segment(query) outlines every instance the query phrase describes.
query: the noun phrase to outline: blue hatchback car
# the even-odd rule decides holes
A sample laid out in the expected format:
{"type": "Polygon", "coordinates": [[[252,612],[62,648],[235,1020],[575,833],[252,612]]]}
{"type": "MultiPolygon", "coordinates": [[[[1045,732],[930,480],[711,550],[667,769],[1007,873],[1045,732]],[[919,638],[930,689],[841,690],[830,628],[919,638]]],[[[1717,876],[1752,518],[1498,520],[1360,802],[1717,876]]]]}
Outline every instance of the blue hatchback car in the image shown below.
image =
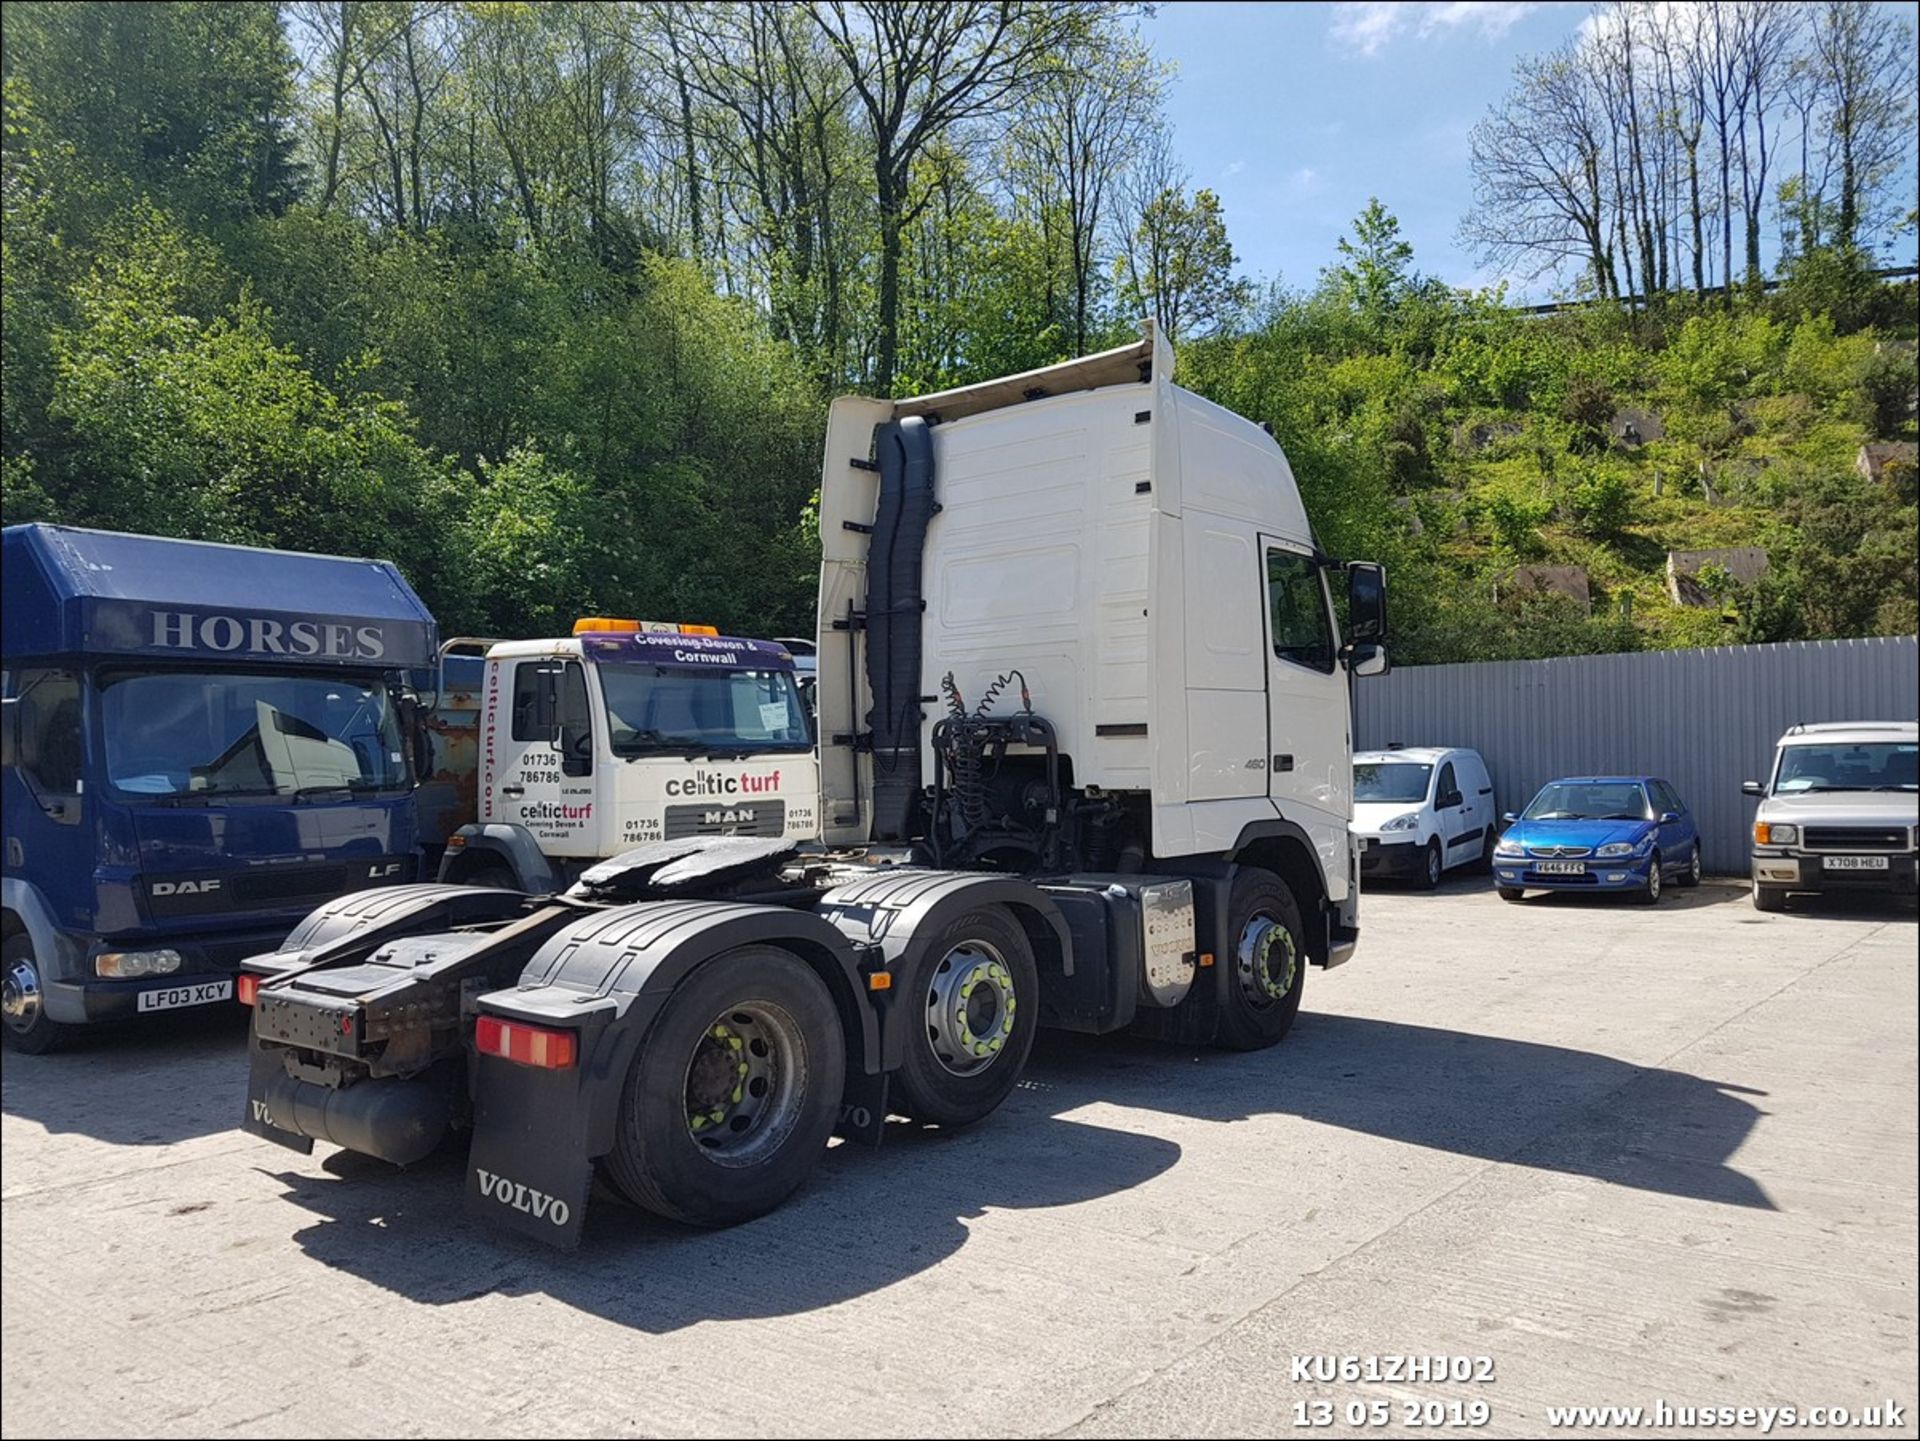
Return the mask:
{"type": "Polygon", "coordinates": [[[1668,879],[1688,888],[1699,883],[1702,872],[1699,835],[1691,812],[1670,785],[1660,778],[1637,776],[1588,776],[1557,779],[1544,786],[1520,815],[1506,814],[1508,825],[1493,854],[1496,890],[1503,900],[1518,902],[1529,889],[1632,892],[1645,904],[1656,904],[1668,879]]]}

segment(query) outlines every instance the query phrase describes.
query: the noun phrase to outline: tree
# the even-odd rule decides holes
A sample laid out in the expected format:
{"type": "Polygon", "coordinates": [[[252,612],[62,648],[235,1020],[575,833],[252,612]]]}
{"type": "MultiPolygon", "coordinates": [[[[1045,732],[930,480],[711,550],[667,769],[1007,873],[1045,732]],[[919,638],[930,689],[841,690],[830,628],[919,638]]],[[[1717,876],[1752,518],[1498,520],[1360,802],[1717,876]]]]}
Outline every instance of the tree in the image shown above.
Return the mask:
{"type": "Polygon", "coordinates": [[[891,394],[899,346],[900,272],[904,226],[931,200],[931,192],[913,193],[914,162],[933,144],[963,125],[1004,111],[1042,78],[1051,57],[1072,45],[1101,9],[1089,0],[928,0],[908,6],[881,0],[824,0],[810,10],[845,70],[867,125],[880,241],[875,389],[891,394]]]}
{"type": "Polygon", "coordinates": [[[1603,298],[1620,294],[1611,253],[1603,175],[1608,123],[1586,67],[1574,47],[1564,47],[1542,59],[1524,59],[1516,66],[1514,90],[1475,127],[1470,141],[1476,203],[1461,225],[1462,238],[1475,245],[1484,263],[1522,266],[1532,279],[1573,258],[1589,270],[1594,293],[1603,298]]]}
{"type": "Polygon", "coordinates": [[[1881,8],[1842,0],[1827,0],[1813,9],[1813,75],[1840,169],[1835,238],[1844,246],[1866,241],[1880,220],[1875,207],[1881,186],[1912,144],[1914,108],[1912,30],[1881,8]]]}
{"type": "Polygon", "coordinates": [[[1342,236],[1335,245],[1343,260],[1323,274],[1348,304],[1376,321],[1384,317],[1409,288],[1413,247],[1400,236],[1399,220],[1372,196],[1352,225],[1352,240],[1342,236]]]}
{"type": "Polygon", "coordinates": [[[1057,196],[1065,224],[1072,296],[1072,354],[1088,352],[1094,286],[1100,270],[1095,249],[1102,237],[1108,202],[1117,180],[1133,162],[1155,127],[1164,72],[1133,33],[1109,27],[1091,29],[1076,46],[1052,58],[1023,108],[1009,146],[1019,174],[1021,158],[1029,157],[1037,188],[1057,196]]]}
{"type": "Polygon", "coordinates": [[[1127,302],[1150,314],[1170,344],[1189,334],[1202,335],[1227,323],[1252,298],[1249,284],[1233,275],[1235,260],[1217,194],[1204,188],[1187,196],[1184,172],[1173,162],[1163,138],[1130,181],[1121,213],[1120,253],[1115,264],[1127,302]]]}

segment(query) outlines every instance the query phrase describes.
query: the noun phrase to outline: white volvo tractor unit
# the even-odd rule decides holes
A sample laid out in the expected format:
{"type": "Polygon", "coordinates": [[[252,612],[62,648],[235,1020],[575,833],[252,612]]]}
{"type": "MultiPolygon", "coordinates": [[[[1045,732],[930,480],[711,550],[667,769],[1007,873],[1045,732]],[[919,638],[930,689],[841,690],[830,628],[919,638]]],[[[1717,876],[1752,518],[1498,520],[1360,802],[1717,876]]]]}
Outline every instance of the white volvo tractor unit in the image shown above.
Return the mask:
{"type": "Polygon", "coordinates": [[[255,1007],[246,1129],[299,1150],[319,1139],[405,1165],[465,1131],[468,1206],[504,1225],[559,1245],[577,1244],[595,1171],[640,1207],[694,1224],[723,1225],[769,1211],[800,1185],[834,1132],[877,1143],[891,1114],[946,1128],[985,1118],[1016,1085],[1038,1026],[1146,1034],[1243,1050],[1278,1042],[1297,1014],[1308,968],[1344,962],[1357,943],[1357,868],[1350,833],[1350,678],[1384,669],[1384,578],[1375,564],[1336,561],[1317,546],[1284,454],[1263,429],[1173,385],[1171,351],[1149,331],[1139,344],[1002,380],[903,402],[842,398],[831,409],[823,479],[818,661],[819,838],[695,834],[646,840],[584,871],[559,895],[442,883],[361,893],[316,910],[279,951],[250,961],[240,994],[255,1007]],[[1336,627],[1331,581],[1347,587],[1348,634],[1336,627]]]}

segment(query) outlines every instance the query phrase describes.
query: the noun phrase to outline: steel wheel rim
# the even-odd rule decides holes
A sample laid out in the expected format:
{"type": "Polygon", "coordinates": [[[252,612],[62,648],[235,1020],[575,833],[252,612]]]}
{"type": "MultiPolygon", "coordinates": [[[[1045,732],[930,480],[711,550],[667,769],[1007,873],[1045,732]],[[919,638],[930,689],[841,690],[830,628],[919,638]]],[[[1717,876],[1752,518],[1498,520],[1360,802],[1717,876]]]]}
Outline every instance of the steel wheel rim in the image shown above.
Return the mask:
{"type": "Polygon", "coordinates": [[[1426,861],[1427,869],[1427,879],[1430,884],[1438,884],[1442,871],[1441,858],[1438,850],[1430,846],[1427,851],[1426,861]]]}
{"type": "Polygon", "coordinates": [[[802,1031],[788,1011],[767,1001],[751,1001],[726,1008],[704,1030],[689,1059],[684,1091],[684,1108],[689,1138],[715,1163],[732,1168],[758,1165],[784,1142],[798,1121],[807,1087],[806,1052],[802,1031]]]}
{"type": "Polygon", "coordinates": [[[1018,1003],[1011,971],[1003,956],[992,944],[969,938],[949,950],[935,967],[926,994],[926,1022],[931,1050],[941,1067],[955,1076],[976,1075],[994,1064],[1012,1035],[1018,1003]]]}
{"type": "Polygon", "coordinates": [[[0,1012],[8,1029],[24,1034],[32,1029],[40,1016],[42,995],[37,969],[31,960],[21,958],[11,963],[0,981],[0,1012]]]}
{"type": "Polygon", "coordinates": [[[1702,863],[1699,849],[1697,846],[1690,861],[1689,878],[1697,882],[1702,877],[1702,863]]]}
{"type": "Polygon", "coordinates": [[[1656,855],[1651,860],[1647,887],[1649,896],[1656,899],[1660,896],[1662,883],[1660,858],[1656,855]]]}
{"type": "Polygon", "coordinates": [[[1299,961],[1297,948],[1290,930],[1276,918],[1264,912],[1256,912],[1243,927],[1236,952],[1236,967],[1241,991],[1256,1008],[1277,1004],[1291,991],[1297,975],[1299,961]]]}

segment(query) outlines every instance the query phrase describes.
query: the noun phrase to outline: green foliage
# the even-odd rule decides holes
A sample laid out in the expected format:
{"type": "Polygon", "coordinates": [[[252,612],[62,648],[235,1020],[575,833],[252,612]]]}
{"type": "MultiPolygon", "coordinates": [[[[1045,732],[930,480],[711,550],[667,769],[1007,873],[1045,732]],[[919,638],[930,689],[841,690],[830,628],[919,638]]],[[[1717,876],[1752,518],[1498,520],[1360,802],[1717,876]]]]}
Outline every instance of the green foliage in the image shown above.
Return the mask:
{"type": "MultiPolygon", "coordinates": [[[[1220,199],[1156,161],[1155,72],[1121,8],[1073,7],[1071,46],[1008,66],[990,104],[886,145],[896,164],[880,187],[877,121],[847,88],[861,67],[802,9],[553,3],[546,6],[9,3],[0,174],[0,509],[7,522],[43,519],[395,558],[450,630],[550,634],[586,611],[689,619],[752,635],[812,629],[821,435],[829,396],[879,385],[916,394],[1047,364],[1132,337],[1144,313],[1180,342],[1179,381],[1271,429],[1287,453],[1323,547],[1389,564],[1397,660],[1446,661],[1914,628],[1913,471],[1866,483],[1851,470],[1862,441],[1911,437],[1916,289],[1876,283],[1815,201],[1792,211],[1803,232],[1778,295],[1727,305],[1672,295],[1643,311],[1598,303],[1539,317],[1423,279],[1388,206],[1371,199],[1314,292],[1257,294],[1239,275],[1220,199]],[[1662,587],[1667,549],[1764,545],[1773,567],[1757,586],[1723,585],[1718,608],[1676,608],[1662,587]],[[1586,567],[1599,614],[1553,594],[1513,594],[1512,568],[1529,560],[1586,567]],[[1647,409],[1665,425],[1638,447],[1609,439],[1621,406],[1647,409]]],[[[1019,6],[1014,46],[1066,12],[1019,6]]]]}
{"type": "Polygon", "coordinates": [[[1635,515],[1635,494],[1625,478],[1608,469],[1595,472],[1575,486],[1569,501],[1569,507],[1580,533],[1594,538],[1607,538],[1620,535],[1635,515]]]}

